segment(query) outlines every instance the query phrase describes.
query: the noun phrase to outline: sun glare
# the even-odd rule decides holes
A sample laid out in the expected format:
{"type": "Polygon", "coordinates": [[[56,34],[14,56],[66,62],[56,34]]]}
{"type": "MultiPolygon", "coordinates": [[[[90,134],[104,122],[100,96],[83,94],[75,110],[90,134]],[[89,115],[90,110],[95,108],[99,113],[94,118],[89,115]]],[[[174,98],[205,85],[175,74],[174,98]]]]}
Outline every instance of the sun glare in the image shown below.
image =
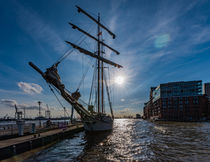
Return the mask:
{"type": "Polygon", "coordinates": [[[121,76],[117,76],[115,79],[115,83],[121,85],[124,83],[124,77],[121,76]]]}

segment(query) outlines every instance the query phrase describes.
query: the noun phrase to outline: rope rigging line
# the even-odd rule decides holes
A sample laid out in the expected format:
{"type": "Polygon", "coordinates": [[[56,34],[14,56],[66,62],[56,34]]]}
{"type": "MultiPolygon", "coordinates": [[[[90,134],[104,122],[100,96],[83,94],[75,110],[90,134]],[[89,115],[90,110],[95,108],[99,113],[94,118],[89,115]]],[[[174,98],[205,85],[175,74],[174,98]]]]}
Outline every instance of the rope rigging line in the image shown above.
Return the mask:
{"type": "MultiPolygon", "coordinates": [[[[82,79],[80,81],[76,91],[78,91],[82,84],[83,83],[84,84],[84,80],[90,68],[90,65],[83,74],[82,79]]],[[[87,48],[91,49],[90,45],[84,40],[84,42],[87,48]]],[[[84,67],[83,66],[83,54],[82,57],[82,72],[84,67]]],[[[91,61],[90,59],[88,64],[92,64],[91,63],[93,59],[92,57],[91,61]]],[[[76,53],[79,53],[77,50],[76,53]]],[[[93,63],[92,67],[94,65],[93,63]]],[[[84,89],[84,85],[83,86],[84,89]]]]}
{"type": "MultiPolygon", "coordinates": [[[[110,79],[111,81],[110,76],[110,70],[108,66],[108,83],[111,87],[111,84],[110,79]]],[[[110,87],[109,91],[110,95],[114,94],[112,93],[112,89],[110,87]]]]}
{"type": "Polygon", "coordinates": [[[98,66],[95,66],[93,74],[93,76],[92,80],[90,93],[88,105],[92,104],[91,103],[92,93],[94,87],[95,77],[97,68],[96,67],[98,66]]]}
{"type": "Polygon", "coordinates": [[[87,106],[89,105],[84,101],[85,100],[80,99],[79,100],[80,102],[87,106]]]}
{"type": "Polygon", "coordinates": [[[49,87],[52,92],[55,96],[57,100],[62,107],[64,110],[65,108],[61,102],[58,97],[55,93],[51,85],[49,83],[48,85],[49,87]]]}
{"type": "MultiPolygon", "coordinates": [[[[75,49],[70,49],[66,51],[63,56],[59,57],[59,58],[56,62],[55,64],[59,65],[58,64],[60,63],[70,55],[75,49]]],[[[77,41],[75,42],[79,45],[82,45],[80,44],[84,42],[83,41],[88,37],[84,35],[81,35],[77,41]]],[[[93,25],[91,25],[89,29],[86,31],[90,32],[92,28],[93,25]]]]}
{"type": "MultiPolygon", "coordinates": [[[[97,95],[98,97],[98,91],[96,82],[97,78],[97,73],[94,74],[96,74],[94,80],[94,84],[95,94],[95,98],[94,107],[96,112],[98,110],[96,110],[98,106],[97,102],[99,101],[97,101],[98,99],[97,95]]],[[[99,61],[96,60],[95,64],[96,68],[96,72],[98,68],[97,63],[99,61]]],[[[97,52],[97,44],[95,44],[95,49],[93,50],[97,52]]]]}
{"type": "MultiPolygon", "coordinates": [[[[67,113],[66,109],[61,102],[58,97],[55,93],[51,85],[47,83],[50,89],[55,96],[57,100],[61,106],[64,110],[68,117],[69,116],[70,116],[68,112],[67,113]]],[[[55,89],[57,92],[59,95],[59,91],[58,93],[57,89],[55,89]]],[[[72,106],[72,108],[73,108],[73,107],[72,106]]]]}
{"type": "MultiPolygon", "coordinates": [[[[52,92],[55,96],[57,100],[64,110],[65,108],[59,99],[58,96],[56,95],[54,90],[55,89],[57,91],[58,94],[60,94],[58,90],[49,84],[49,83],[47,83],[51,91],[52,91],[52,92]],[[53,88],[54,88],[54,89],[53,88]]],[[[79,99],[80,102],[83,103],[84,105],[88,106],[88,104],[84,101],[82,99],[79,99]]],[[[69,90],[65,89],[68,93],[72,94],[69,90]]],[[[73,111],[72,111],[73,114],[73,111]]],[[[73,106],[72,107],[73,108],[73,106]]],[[[67,113],[68,114],[68,113],[67,113]]]]}
{"type": "Polygon", "coordinates": [[[114,120],[114,116],[112,107],[112,103],[110,97],[110,91],[108,87],[106,76],[105,74],[104,79],[105,77],[105,83],[107,95],[110,109],[112,117],[114,120]]]}
{"type": "MultiPolygon", "coordinates": [[[[60,63],[70,55],[75,49],[71,49],[69,50],[62,56],[61,56],[55,64],[59,64],[60,63]]],[[[84,38],[77,44],[79,45],[88,37],[83,36],[84,38]]],[[[82,37],[81,35],[80,39],[82,37]]]]}
{"type": "MultiPolygon", "coordinates": [[[[80,88],[82,84],[82,83],[84,80],[91,66],[92,67],[95,65],[93,64],[91,65],[87,68],[86,69],[86,70],[83,74],[83,75],[80,81],[76,91],[78,91],[80,88]]],[[[92,64],[91,63],[93,59],[91,59],[88,64],[92,64]]]]}
{"type": "Polygon", "coordinates": [[[70,116],[66,109],[65,108],[65,113],[66,113],[69,118],[70,116]]]}
{"type": "MultiPolygon", "coordinates": [[[[85,105],[87,106],[88,105],[84,100],[80,99],[78,100],[80,101],[85,105]]],[[[72,91],[71,93],[68,89],[65,88],[65,89],[68,93],[72,95],[72,91]]],[[[57,91],[57,90],[56,89],[56,91],[57,91]]],[[[58,93],[59,93],[59,92],[58,91],[58,93]]]]}

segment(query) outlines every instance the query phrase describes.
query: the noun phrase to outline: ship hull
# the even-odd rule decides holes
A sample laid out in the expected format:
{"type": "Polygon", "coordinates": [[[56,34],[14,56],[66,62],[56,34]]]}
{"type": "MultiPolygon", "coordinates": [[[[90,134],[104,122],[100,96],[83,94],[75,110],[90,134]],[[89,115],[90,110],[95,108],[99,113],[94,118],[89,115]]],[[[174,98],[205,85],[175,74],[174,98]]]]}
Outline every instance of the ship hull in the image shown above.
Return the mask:
{"type": "Polygon", "coordinates": [[[85,122],[84,124],[84,128],[85,130],[90,132],[95,131],[105,131],[112,130],[113,128],[113,120],[111,118],[107,117],[108,118],[96,120],[92,122],[85,122]]]}

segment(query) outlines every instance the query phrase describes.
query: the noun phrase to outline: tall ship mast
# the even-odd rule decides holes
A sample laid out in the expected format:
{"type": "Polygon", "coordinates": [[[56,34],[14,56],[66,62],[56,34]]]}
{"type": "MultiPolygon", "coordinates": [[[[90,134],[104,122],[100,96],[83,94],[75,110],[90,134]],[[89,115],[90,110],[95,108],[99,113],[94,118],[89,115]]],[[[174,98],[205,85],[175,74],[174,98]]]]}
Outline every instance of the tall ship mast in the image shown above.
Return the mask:
{"type": "MultiPolygon", "coordinates": [[[[69,23],[72,27],[72,28],[77,30],[86,36],[96,41],[97,45],[97,52],[92,52],[81,47],[69,41],[64,41],[76,50],[83,54],[87,55],[96,59],[96,70],[94,70],[93,79],[92,83],[97,77],[97,90],[95,95],[96,103],[95,105],[90,104],[91,94],[90,92],[90,97],[89,102],[87,108],[80,102],[81,95],[78,88],[75,92],[71,93],[66,89],[64,85],[61,81],[57,68],[60,63],[63,60],[59,60],[44,72],[37,67],[36,65],[29,61],[29,65],[39,73],[40,73],[43,78],[48,84],[52,92],[55,93],[53,89],[59,92],[59,93],[72,107],[80,116],[83,123],[84,123],[84,127],[86,131],[100,131],[111,130],[113,127],[113,122],[114,118],[111,100],[110,97],[110,93],[107,81],[107,78],[104,72],[104,65],[107,64],[113,66],[117,68],[122,68],[122,66],[112,61],[105,58],[104,55],[103,46],[109,49],[118,55],[121,54],[116,50],[103,42],[101,35],[102,35],[102,31],[106,31],[115,40],[115,34],[102,24],[100,18],[100,13],[96,19],[78,6],[76,6],[78,12],[85,15],[94,22],[97,26],[97,30],[96,37],[75,25],[71,23],[69,23]],[[104,98],[104,94],[105,90],[107,93],[107,97],[109,104],[111,116],[110,116],[105,113],[104,98]]],[[[91,85],[91,92],[92,92],[93,84],[91,85]]]]}

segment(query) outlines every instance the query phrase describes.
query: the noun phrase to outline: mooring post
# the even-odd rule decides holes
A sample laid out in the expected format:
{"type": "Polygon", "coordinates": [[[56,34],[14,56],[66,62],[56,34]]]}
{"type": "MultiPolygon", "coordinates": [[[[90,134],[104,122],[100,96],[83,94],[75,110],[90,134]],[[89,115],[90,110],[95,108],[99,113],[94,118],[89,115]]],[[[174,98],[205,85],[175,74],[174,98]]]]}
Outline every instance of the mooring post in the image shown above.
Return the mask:
{"type": "Polygon", "coordinates": [[[16,155],[16,147],[17,146],[13,145],[13,155],[16,155]]]}
{"type": "Polygon", "coordinates": [[[32,150],[32,141],[31,140],[29,141],[30,145],[30,150],[32,150]]]}

